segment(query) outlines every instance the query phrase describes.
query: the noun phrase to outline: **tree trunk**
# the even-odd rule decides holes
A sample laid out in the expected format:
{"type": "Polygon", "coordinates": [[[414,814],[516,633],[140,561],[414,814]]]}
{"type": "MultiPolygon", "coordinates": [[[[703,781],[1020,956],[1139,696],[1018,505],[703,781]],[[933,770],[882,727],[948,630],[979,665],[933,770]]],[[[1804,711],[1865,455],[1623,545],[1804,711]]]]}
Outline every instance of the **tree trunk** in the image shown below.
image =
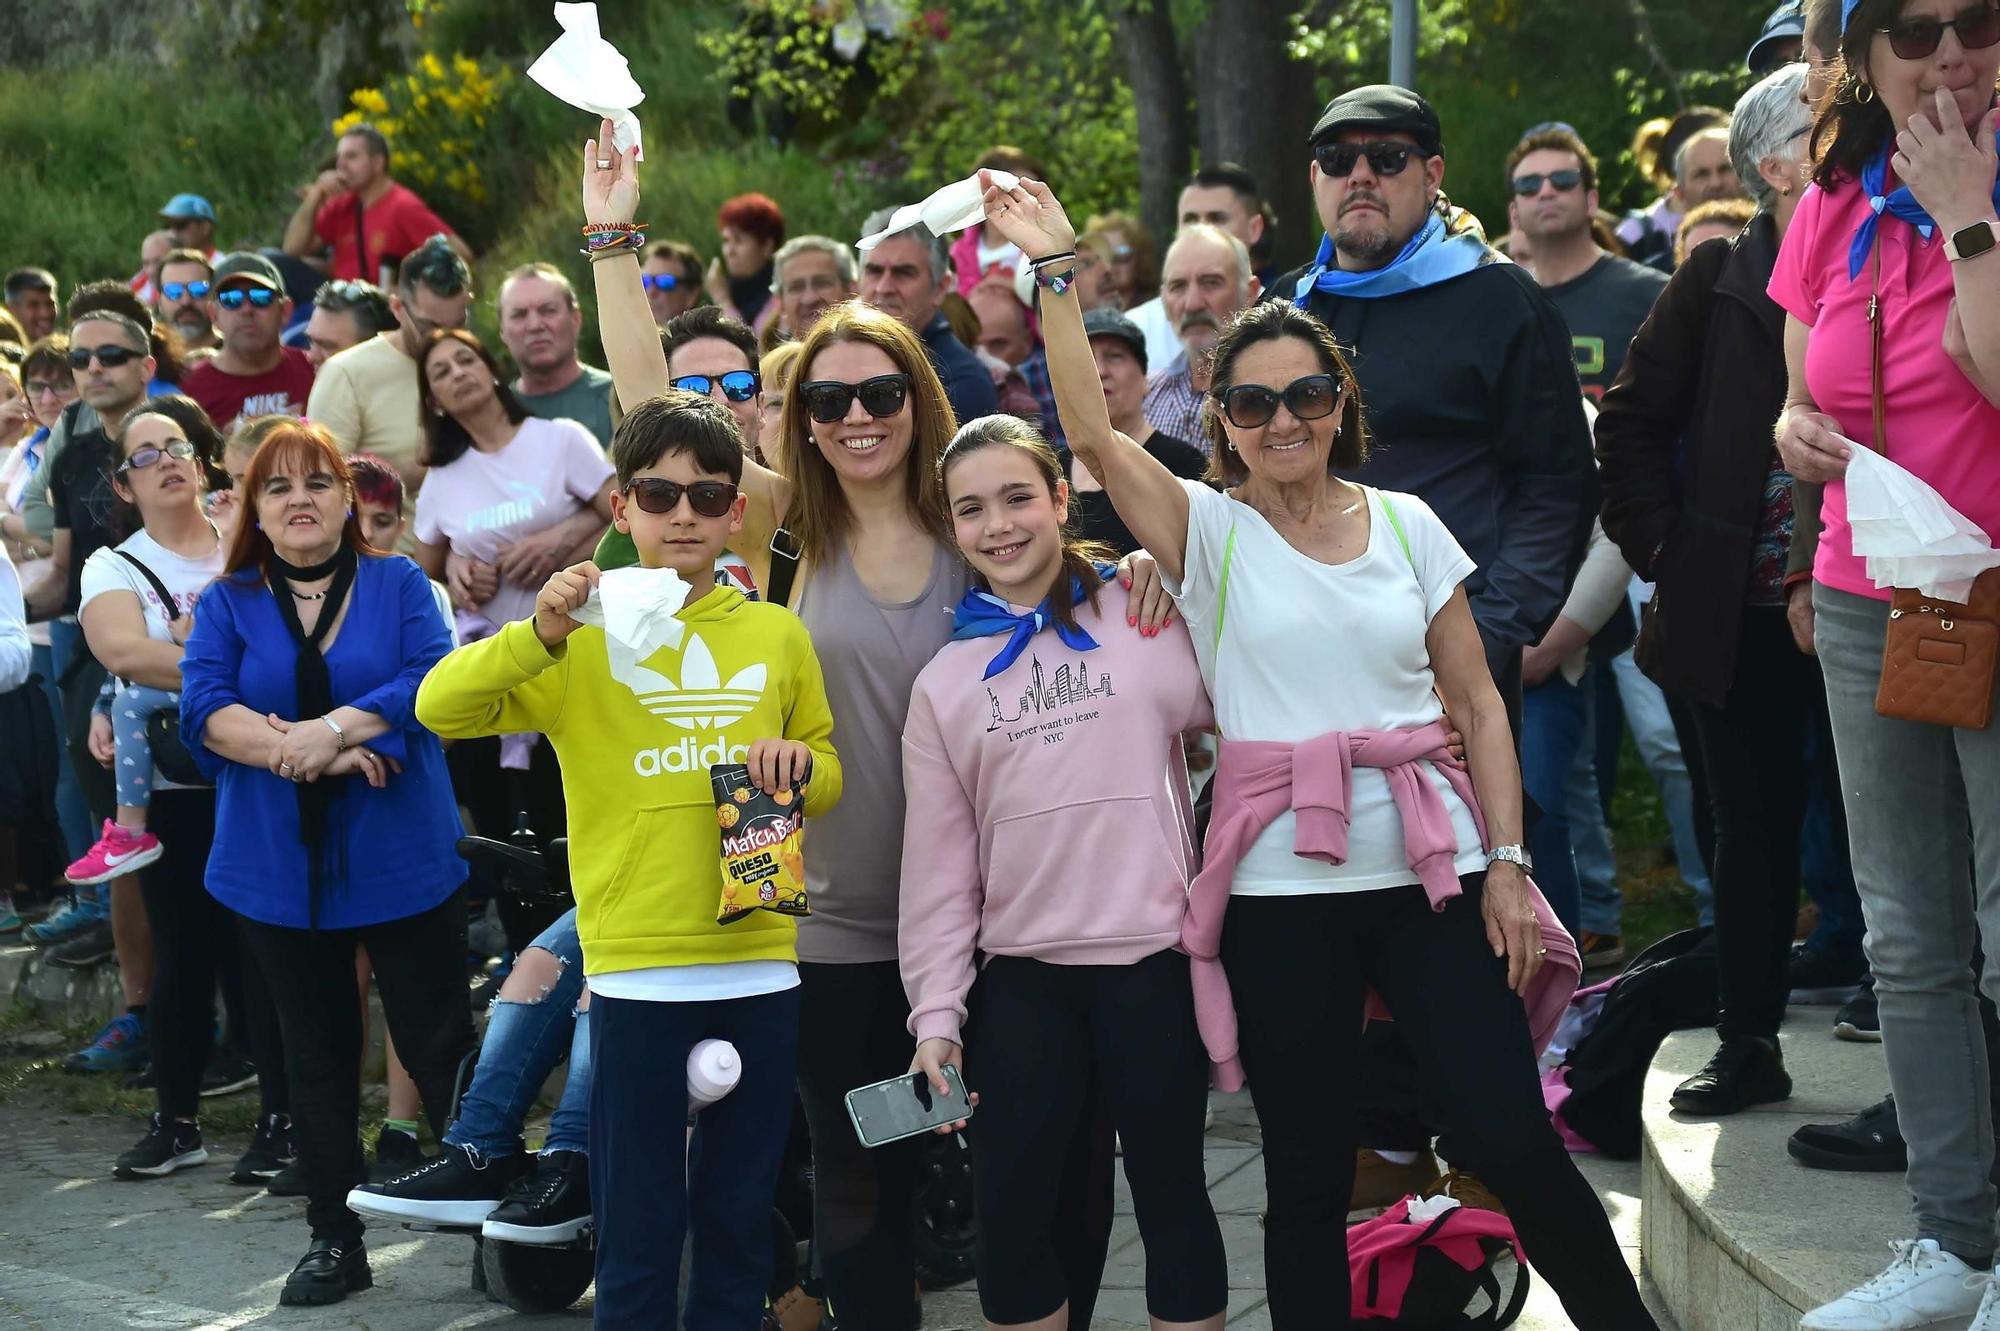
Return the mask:
{"type": "Polygon", "coordinates": [[[1162,253],[1176,225],[1176,203],[1190,166],[1189,124],[1191,113],[1168,0],[1125,0],[1113,7],[1136,109],[1140,160],[1140,219],[1159,238],[1162,253]]]}
{"type": "Polygon", "coordinates": [[[1215,7],[1199,34],[1202,50],[1197,62],[1197,98],[1201,112],[1201,141],[1204,161],[1233,161],[1256,177],[1278,219],[1269,252],[1271,265],[1282,271],[1306,260],[1319,230],[1310,188],[1307,138],[1315,111],[1310,70],[1289,60],[1286,49],[1287,19],[1296,6],[1283,0],[1235,0],[1215,7]]]}

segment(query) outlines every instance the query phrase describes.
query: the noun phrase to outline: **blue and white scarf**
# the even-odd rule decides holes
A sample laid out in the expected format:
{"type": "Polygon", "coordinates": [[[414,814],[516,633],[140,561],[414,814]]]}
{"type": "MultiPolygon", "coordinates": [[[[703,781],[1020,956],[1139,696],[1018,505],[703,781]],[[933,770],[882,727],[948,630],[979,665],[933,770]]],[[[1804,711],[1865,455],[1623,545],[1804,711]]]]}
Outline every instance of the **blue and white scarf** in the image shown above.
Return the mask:
{"type": "Polygon", "coordinates": [[[1382,268],[1363,271],[1345,271],[1336,265],[1332,237],[1324,233],[1311,268],[1298,282],[1292,303],[1304,310],[1315,290],[1334,296],[1376,298],[1407,293],[1459,277],[1487,261],[1488,247],[1471,231],[1447,235],[1445,218],[1434,214],[1395,258],[1382,268]]]}

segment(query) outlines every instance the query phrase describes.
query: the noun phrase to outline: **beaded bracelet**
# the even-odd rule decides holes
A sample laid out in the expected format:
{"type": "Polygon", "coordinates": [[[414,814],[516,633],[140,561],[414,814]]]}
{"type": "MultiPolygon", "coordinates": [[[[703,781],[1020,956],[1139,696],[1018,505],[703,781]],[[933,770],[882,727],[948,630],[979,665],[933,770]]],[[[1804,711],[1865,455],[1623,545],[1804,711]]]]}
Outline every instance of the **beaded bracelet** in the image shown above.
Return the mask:
{"type": "Polygon", "coordinates": [[[618,237],[608,243],[591,246],[578,252],[595,262],[628,254],[639,257],[648,242],[644,232],[631,232],[618,237]]]}
{"type": "Polygon", "coordinates": [[[647,230],[649,224],[634,222],[588,223],[581,228],[581,233],[587,237],[598,234],[609,233],[627,233],[647,230]]]}

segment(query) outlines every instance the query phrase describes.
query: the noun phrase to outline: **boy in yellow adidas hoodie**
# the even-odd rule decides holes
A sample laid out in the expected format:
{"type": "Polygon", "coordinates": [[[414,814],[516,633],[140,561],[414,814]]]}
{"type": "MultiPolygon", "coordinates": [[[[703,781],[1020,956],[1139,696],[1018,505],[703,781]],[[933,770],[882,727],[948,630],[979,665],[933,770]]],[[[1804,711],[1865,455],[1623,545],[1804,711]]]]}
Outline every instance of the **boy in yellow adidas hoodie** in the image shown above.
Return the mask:
{"type": "Polygon", "coordinates": [[[596,1326],[678,1326],[679,1253],[692,1215],[696,1258],[685,1319],[690,1326],[757,1326],[771,1272],[770,1209],[791,1115],[799,997],[793,919],[762,910],[727,925],[716,922],[723,887],[710,765],[743,762],[766,793],[799,787],[809,821],[835,805],[842,782],[820,667],[803,624],[784,607],[751,601],[713,577],[714,562],[743,520],[741,437],[728,411],[712,399],[675,391],[637,406],[614,434],[613,524],[634,539],[643,566],[673,568],[690,586],[681,641],[622,671],[613,667],[603,630],[574,620],[600,574],[589,561],[554,574],[539,595],[535,615],[442,659],[418,690],[417,716],[441,736],[468,737],[525,731],[546,733],[559,756],[569,817],[570,863],[591,1006],[589,1173],[596,1231],[596,1326]],[[708,1037],[732,1042],[742,1059],[737,1089],[702,1112],[691,1158],[682,1157],[687,1055],[708,1037]]]}

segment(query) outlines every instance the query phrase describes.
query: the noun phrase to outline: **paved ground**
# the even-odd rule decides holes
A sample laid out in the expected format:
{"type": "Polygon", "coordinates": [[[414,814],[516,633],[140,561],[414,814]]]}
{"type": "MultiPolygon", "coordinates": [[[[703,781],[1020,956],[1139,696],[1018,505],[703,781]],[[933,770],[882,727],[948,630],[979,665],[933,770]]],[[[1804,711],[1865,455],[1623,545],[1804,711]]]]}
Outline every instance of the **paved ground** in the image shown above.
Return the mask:
{"type": "MultiPolygon", "coordinates": [[[[109,1178],[110,1162],[142,1129],[129,1119],[57,1113],[31,1082],[0,1102],[0,1325],[55,1331],[94,1331],[98,1328],[172,1328],[311,1327],[323,1331],[433,1331],[491,1325],[582,1325],[590,1300],[563,1316],[520,1318],[470,1287],[471,1242],[460,1238],[377,1229],[369,1235],[376,1288],[332,1309],[279,1311],[273,1306],[283,1277],[305,1246],[303,1204],[233,1187],[226,1181],[226,1163],[244,1143],[224,1138],[213,1164],[150,1183],[122,1183],[109,1178]]],[[[1257,1214],[1263,1194],[1261,1155],[1248,1102],[1225,1102],[1208,1145],[1210,1185],[1230,1255],[1232,1327],[1266,1328],[1257,1214]]],[[[1103,1331],[1144,1331],[1143,1258],[1121,1184],[1121,1213],[1096,1326],[1103,1331]]],[[[1634,1266],[1637,1259],[1637,1167],[1585,1159],[1582,1164],[1600,1190],[1634,1266]]],[[[969,1288],[932,1295],[927,1301],[927,1325],[934,1331],[979,1327],[976,1303],[969,1288]]],[[[1547,1288],[1536,1285],[1522,1331],[1559,1331],[1570,1326],[1547,1288]]]]}

